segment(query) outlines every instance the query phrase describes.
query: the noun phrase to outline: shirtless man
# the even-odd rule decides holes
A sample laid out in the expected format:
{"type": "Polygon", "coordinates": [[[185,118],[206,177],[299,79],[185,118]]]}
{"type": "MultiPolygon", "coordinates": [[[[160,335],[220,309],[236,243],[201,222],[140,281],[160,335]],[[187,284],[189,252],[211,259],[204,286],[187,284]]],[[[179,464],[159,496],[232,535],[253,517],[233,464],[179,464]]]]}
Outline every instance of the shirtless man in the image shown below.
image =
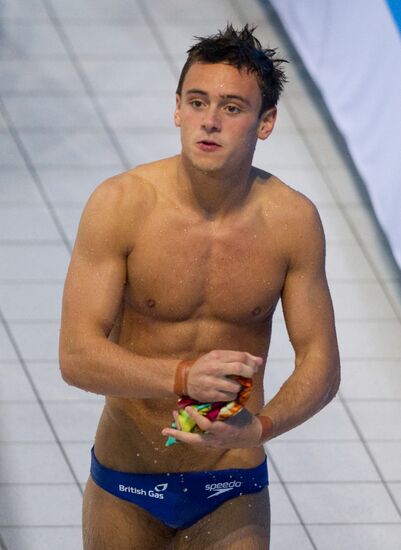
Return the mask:
{"type": "Polygon", "coordinates": [[[83,534],[85,550],[220,549],[264,550],[269,548],[270,516],[267,473],[263,443],[301,424],[325,406],[336,394],[339,384],[339,360],[332,307],[324,269],[325,243],[319,216],[312,202],[274,176],[251,166],[256,140],[265,140],[272,132],[276,118],[276,106],[285,78],[273,50],[263,50],[248,27],[236,32],[230,26],[216,36],[201,40],[191,49],[178,84],[175,123],[181,130],[182,154],[141,166],[106,180],[95,189],[83,211],[64,289],[59,361],[64,379],[70,384],[106,397],[92,453],[92,467],[83,502],[83,534]],[[200,402],[233,401],[241,388],[235,375],[253,379],[253,391],[239,422],[211,422],[199,414],[192,413],[203,433],[188,433],[170,428],[178,397],[183,391],[200,402]],[[273,313],[280,298],[295,357],[295,370],[270,402],[264,405],[263,376],[270,340],[273,313]],[[179,442],[166,448],[167,435],[173,435],[179,442]]]}

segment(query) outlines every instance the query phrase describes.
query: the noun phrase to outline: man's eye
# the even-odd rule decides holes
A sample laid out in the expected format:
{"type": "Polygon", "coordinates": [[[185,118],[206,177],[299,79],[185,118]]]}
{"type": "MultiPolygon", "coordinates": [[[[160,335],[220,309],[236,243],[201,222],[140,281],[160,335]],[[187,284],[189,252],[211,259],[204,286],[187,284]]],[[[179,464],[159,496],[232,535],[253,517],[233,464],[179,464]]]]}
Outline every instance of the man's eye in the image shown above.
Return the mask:
{"type": "Polygon", "coordinates": [[[193,100],[189,102],[191,103],[190,104],[194,107],[196,108],[200,108],[202,106],[202,102],[199,100],[193,100]]]}
{"type": "Polygon", "coordinates": [[[229,113],[232,114],[236,114],[242,111],[236,106],[232,105],[228,105],[226,108],[229,113]]]}

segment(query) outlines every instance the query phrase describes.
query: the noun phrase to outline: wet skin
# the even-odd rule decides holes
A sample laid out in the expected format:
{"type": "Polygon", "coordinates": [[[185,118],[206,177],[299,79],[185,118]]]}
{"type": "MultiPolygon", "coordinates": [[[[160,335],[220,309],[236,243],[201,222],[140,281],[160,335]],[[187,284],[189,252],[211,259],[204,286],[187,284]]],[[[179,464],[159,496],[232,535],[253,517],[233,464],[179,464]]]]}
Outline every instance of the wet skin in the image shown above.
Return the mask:
{"type": "MultiPolygon", "coordinates": [[[[281,296],[299,373],[305,370],[305,392],[309,386],[322,394],[337,357],[332,309],[324,272],[324,238],[315,208],[307,199],[270,174],[251,166],[256,141],[266,139],[274,128],[275,108],[260,116],[261,96],[255,76],[227,65],[194,64],[189,70],[177,103],[175,122],[181,131],[182,153],[177,156],[144,165],[109,179],[98,187],[84,210],[66,282],[60,348],[65,356],[82,358],[82,369],[75,358],[73,384],[107,395],[97,432],[95,448],[98,459],[107,467],[130,472],[172,472],[258,466],[264,458],[264,448],[255,444],[247,448],[226,448],[182,443],[166,448],[162,429],[170,426],[177,399],[172,391],[161,397],[141,397],[137,387],[135,398],[124,395],[124,376],[119,381],[111,371],[107,375],[107,360],[102,356],[103,381],[96,383],[96,370],[87,368],[92,353],[87,343],[101,336],[140,357],[157,359],[159,365],[169,361],[203,356],[213,350],[237,350],[267,359],[273,314],[281,296]]],[[[145,518],[134,505],[118,502],[88,482],[84,503],[86,534],[97,517],[98,528],[106,521],[97,511],[114,509],[120,535],[130,541],[145,518]]],[[[284,431],[312,414],[297,396],[304,388],[298,381],[273,408],[284,431]],[[294,416],[285,423],[292,405],[294,416]]],[[[261,519],[253,534],[243,534],[249,548],[268,548],[267,492],[253,510],[261,519]]],[[[264,364],[253,377],[254,389],[246,408],[256,415],[264,406],[264,364]]],[[[214,526],[217,548],[234,548],[232,541],[222,544],[233,528],[221,520],[214,526]]],[[[103,548],[88,535],[87,548],[103,548]]],[[[172,534],[161,528],[159,541],[172,534]]],[[[234,500],[239,511],[245,497],[234,500]]],[[[149,380],[156,379],[150,368],[149,380]]],[[[114,354],[112,347],[104,352],[114,354]]]]}

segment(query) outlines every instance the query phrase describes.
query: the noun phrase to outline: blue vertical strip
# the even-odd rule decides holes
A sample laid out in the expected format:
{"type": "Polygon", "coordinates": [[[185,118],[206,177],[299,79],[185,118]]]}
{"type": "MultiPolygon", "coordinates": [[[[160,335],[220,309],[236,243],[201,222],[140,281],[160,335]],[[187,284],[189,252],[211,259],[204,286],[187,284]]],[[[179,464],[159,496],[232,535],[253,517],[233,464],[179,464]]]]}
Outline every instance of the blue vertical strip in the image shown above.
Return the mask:
{"type": "Polygon", "coordinates": [[[401,0],[386,0],[397,26],[398,30],[401,35],[401,0]]]}

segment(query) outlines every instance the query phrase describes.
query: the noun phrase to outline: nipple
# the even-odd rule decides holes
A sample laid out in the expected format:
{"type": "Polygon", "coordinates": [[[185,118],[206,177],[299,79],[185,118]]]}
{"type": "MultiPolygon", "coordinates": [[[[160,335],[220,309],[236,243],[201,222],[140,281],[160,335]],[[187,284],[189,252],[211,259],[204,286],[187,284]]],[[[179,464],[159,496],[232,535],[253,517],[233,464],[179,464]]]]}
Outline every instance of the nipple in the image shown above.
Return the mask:
{"type": "Polygon", "coordinates": [[[261,310],[262,309],[259,306],[255,307],[252,311],[252,315],[254,315],[255,316],[260,314],[261,310]]]}
{"type": "Polygon", "coordinates": [[[148,307],[152,308],[154,307],[156,302],[154,302],[156,301],[152,299],[148,299],[146,303],[147,303],[148,307]]]}

